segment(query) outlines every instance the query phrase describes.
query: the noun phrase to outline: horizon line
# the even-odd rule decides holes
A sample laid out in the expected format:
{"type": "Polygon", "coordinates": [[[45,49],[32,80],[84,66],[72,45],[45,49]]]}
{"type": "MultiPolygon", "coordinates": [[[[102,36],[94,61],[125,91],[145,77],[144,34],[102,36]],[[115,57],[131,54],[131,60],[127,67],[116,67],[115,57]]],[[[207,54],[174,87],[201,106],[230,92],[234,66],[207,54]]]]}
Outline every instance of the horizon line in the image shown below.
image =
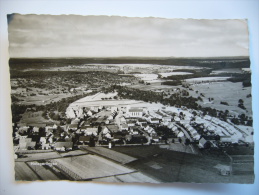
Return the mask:
{"type": "Polygon", "coordinates": [[[201,56],[193,57],[195,56],[186,57],[182,57],[170,56],[166,57],[160,56],[152,56],[154,57],[148,56],[116,56],[106,57],[108,56],[100,57],[101,56],[95,57],[94,56],[92,57],[77,56],[71,57],[37,57],[9,57],[9,59],[59,59],[61,58],[66,59],[64,58],[70,59],[83,58],[87,59],[88,58],[92,59],[95,58],[100,59],[117,58],[150,58],[148,59],[153,58],[167,59],[169,58],[174,59],[172,58],[178,59],[191,58],[193,59],[198,58],[196,59],[203,58],[250,58],[249,54],[248,56],[201,56]]]}

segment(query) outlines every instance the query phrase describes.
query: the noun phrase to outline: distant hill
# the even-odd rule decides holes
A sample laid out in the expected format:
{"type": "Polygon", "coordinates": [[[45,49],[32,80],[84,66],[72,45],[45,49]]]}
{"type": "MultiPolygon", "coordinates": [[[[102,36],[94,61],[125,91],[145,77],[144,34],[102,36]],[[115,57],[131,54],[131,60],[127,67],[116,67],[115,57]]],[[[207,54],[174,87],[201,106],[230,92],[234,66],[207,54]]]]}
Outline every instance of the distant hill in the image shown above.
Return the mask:
{"type": "Polygon", "coordinates": [[[56,67],[60,67],[70,65],[76,65],[97,63],[104,64],[149,64],[164,65],[185,66],[183,65],[193,66],[208,67],[217,69],[220,68],[250,68],[250,61],[249,57],[220,57],[184,58],[178,58],[172,57],[164,58],[166,57],[161,58],[147,57],[119,57],[117,58],[10,58],[9,63],[10,68],[19,69],[30,68],[34,68],[38,66],[40,68],[56,67]]]}

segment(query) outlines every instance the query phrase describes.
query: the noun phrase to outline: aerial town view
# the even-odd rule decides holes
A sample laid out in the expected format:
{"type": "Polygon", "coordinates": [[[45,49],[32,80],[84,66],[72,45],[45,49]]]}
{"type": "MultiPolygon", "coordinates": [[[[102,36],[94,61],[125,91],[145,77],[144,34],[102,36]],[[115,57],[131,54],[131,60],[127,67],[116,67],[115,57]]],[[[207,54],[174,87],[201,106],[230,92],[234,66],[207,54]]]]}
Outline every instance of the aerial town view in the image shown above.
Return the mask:
{"type": "MultiPolygon", "coordinates": [[[[217,183],[254,183],[254,151],[250,61],[248,53],[230,50],[237,53],[226,53],[215,56],[209,53],[203,57],[198,51],[197,56],[166,57],[168,54],[156,56],[144,47],[149,38],[140,41],[143,52],[130,50],[131,44],[123,40],[124,30],[120,29],[119,41],[126,45],[127,49],[121,49],[121,55],[114,56],[112,51],[105,50],[110,40],[116,43],[117,37],[113,39],[105,30],[110,30],[109,25],[103,27],[108,37],[97,36],[98,42],[92,34],[90,43],[95,46],[89,55],[83,56],[68,55],[64,49],[54,56],[55,49],[48,51],[48,44],[39,44],[34,37],[26,38],[22,31],[31,31],[35,28],[47,30],[58,16],[50,17],[48,26],[31,27],[26,21],[39,20],[38,16],[9,15],[9,33],[11,57],[9,61],[11,91],[12,131],[15,166],[15,180],[20,181],[49,180],[63,180],[105,182],[162,183],[174,182],[217,183]],[[45,56],[41,56],[35,52],[30,53],[28,48],[33,48],[34,41],[36,46],[44,48],[38,52],[43,52],[45,56]],[[98,56],[96,52],[104,53],[109,55],[98,56]],[[67,57],[62,56],[60,52],[64,52],[67,57]],[[28,43],[20,43],[25,39],[28,43]],[[101,38],[103,44],[98,43],[101,38]]],[[[109,18],[103,17],[99,22],[104,20],[114,28],[121,25],[126,28],[127,24],[137,22],[152,26],[150,33],[158,24],[161,29],[167,24],[162,24],[163,19],[158,19],[157,24],[145,23],[144,19],[129,19],[113,17],[109,18]],[[119,23],[119,19],[123,19],[123,24],[119,23]]],[[[99,18],[83,17],[92,31],[101,29],[89,21],[99,18]]],[[[32,35],[39,36],[44,42],[48,41],[47,34],[32,35]]],[[[62,47],[66,47],[69,41],[62,41],[62,47]]],[[[164,41],[160,40],[163,44],[157,43],[157,47],[164,47],[164,41]]],[[[49,45],[55,48],[59,40],[49,45]]],[[[197,28],[205,24],[197,24],[193,21],[197,28]]],[[[81,42],[72,39],[80,46],[81,42]]],[[[78,24],[74,25],[79,28],[84,28],[78,24]]],[[[152,40],[157,38],[154,32],[152,40]]],[[[86,41],[80,34],[82,42],[86,41]]],[[[64,16],[69,20],[72,16],[64,16]]],[[[217,52],[215,47],[211,53],[217,52]]],[[[221,25],[215,24],[216,28],[221,25]]],[[[86,48],[86,53],[90,50],[86,48]]]]}

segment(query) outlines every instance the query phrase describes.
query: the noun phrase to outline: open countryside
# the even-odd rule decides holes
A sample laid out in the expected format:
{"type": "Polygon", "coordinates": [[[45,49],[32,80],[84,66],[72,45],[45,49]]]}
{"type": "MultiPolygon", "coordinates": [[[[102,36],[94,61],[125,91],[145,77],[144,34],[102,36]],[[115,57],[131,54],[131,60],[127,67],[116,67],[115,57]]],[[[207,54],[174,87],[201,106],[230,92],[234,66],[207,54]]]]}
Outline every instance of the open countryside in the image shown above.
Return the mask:
{"type": "Polygon", "coordinates": [[[249,59],[244,57],[234,58],[184,58],[180,59],[148,58],[121,58],[39,59],[10,59],[11,86],[12,90],[13,139],[15,158],[15,180],[65,180],[107,182],[146,182],[155,183],[168,182],[227,183],[253,183],[254,177],[252,112],[251,97],[251,76],[249,59]]]}

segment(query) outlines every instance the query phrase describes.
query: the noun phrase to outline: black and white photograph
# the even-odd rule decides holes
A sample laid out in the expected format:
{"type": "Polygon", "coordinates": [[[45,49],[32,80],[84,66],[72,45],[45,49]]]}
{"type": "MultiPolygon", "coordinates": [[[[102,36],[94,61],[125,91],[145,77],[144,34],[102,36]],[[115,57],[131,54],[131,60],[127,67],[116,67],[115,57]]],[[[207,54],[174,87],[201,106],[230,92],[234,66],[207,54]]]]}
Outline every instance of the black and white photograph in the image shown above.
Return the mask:
{"type": "Polygon", "coordinates": [[[147,17],[131,17],[100,15],[44,15],[11,13],[7,16],[8,26],[10,86],[11,90],[12,134],[15,181],[62,180],[89,182],[130,183],[172,183],[176,182],[191,183],[232,183],[253,184],[255,179],[254,170],[254,152],[252,100],[248,21],[244,19],[190,19],[147,17]]]}

